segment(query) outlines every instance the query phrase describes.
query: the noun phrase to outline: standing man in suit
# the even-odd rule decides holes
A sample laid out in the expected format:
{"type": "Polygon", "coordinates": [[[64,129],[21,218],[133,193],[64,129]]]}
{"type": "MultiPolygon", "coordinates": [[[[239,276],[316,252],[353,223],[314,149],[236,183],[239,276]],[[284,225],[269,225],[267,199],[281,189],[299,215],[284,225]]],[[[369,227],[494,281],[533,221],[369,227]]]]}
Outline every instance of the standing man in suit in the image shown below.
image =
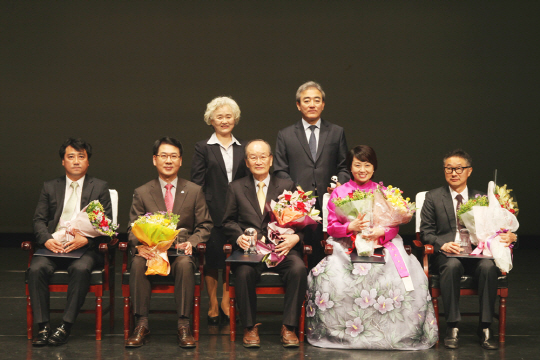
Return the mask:
{"type": "MultiPolygon", "coordinates": [[[[445,177],[448,185],[429,191],[426,195],[422,209],[420,231],[424,242],[433,245],[435,252],[432,259],[432,268],[440,274],[440,285],[447,324],[447,330],[444,343],[447,348],[454,349],[458,348],[458,323],[461,319],[459,310],[460,282],[462,276],[466,272],[475,276],[478,283],[478,288],[480,311],[478,331],[481,346],[485,349],[498,349],[497,343],[493,338],[490,326],[493,319],[497,290],[497,283],[498,271],[492,259],[469,259],[446,257],[441,251],[452,254],[459,254],[461,250],[460,246],[457,242],[460,238],[459,230],[462,226],[457,220],[456,212],[460,205],[466,202],[470,199],[483,193],[467,187],[467,181],[472,172],[472,157],[460,148],[447,154],[443,160],[445,177]]],[[[514,233],[501,234],[501,239],[509,245],[518,238],[514,233]]]]}
{"type": "Polygon", "coordinates": [[[229,293],[223,280],[223,296],[220,305],[217,300],[218,270],[223,268],[222,279],[225,280],[225,255],[223,250],[226,240],[221,225],[225,208],[225,198],[228,185],[231,181],[245,177],[248,173],[244,159],[244,144],[235,138],[232,132],[240,119],[240,109],[237,103],[230,97],[216,97],[208,104],[204,116],[205,122],[214,129],[214,133],[207,139],[196,143],[191,168],[191,181],[202,186],[214,226],[208,242],[205,257],[205,284],[209,296],[208,325],[218,325],[221,317],[221,324],[229,324],[229,293]]]}
{"type": "MultiPolygon", "coordinates": [[[[322,207],[322,197],[327,191],[332,176],[337,175],[340,183],[345,183],[351,178],[346,166],[346,155],[348,150],[343,128],[322,119],[321,114],[325,106],[325,94],[320,84],[310,81],[299,87],[296,93],[296,106],[302,115],[302,119],[293,125],[279,131],[277,138],[274,172],[277,177],[291,180],[302,187],[304,191],[313,191],[317,198],[317,206],[320,211],[322,207]]],[[[310,258],[310,267],[315,265],[325,256],[320,242],[323,238],[321,224],[310,234],[306,234],[306,239],[313,248],[313,254],[310,258]]]]}
{"type": "Polygon", "coordinates": [[[89,203],[98,199],[103,206],[107,217],[112,218],[111,200],[108,186],[106,182],[87,175],[92,149],[90,144],[81,139],[68,138],[61,146],[59,153],[66,175],[44,183],[33,219],[37,247],[44,248],[58,254],[69,253],[84,246],[88,248],[80,258],[33,256],[28,275],[28,284],[33,314],[39,326],[38,336],[33,339],[33,346],[61,345],[67,342],[73,324],[84,302],[89,288],[91,270],[104,262],[97,249],[101,238],[87,238],[75,231],[74,239],[64,245],[59,241],[54,239],[52,235],[62,223],[71,220],[89,203]],[[62,319],[62,324],[51,334],[49,307],[49,279],[56,269],[66,269],[69,277],[66,305],[62,319]]]}
{"type": "MultiPolygon", "coordinates": [[[[280,179],[269,173],[273,158],[270,145],[262,140],[253,140],[247,144],[245,157],[246,165],[253,175],[231,182],[227,194],[225,214],[223,220],[224,231],[230,243],[236,244],[234,248],[249,249],[249,238],[243,235],[244,231],[248,228],[255,228],[259,239],[267,235],[270,216],[265,204],[277,199],[285,190],[296,191],[295,184],[289,179],[280,179]]],[[[279,273],[285,283],[284,314],[281,332],[281,342],[284,347],[299,347],[299,342],[295,332],[307,287],[307,272],[302,259],[303,233],[287,235],[282,235],[283,241],[276,247],[276,251],[287,257],[271,271],[279,273]]],[[[257,264],[242,264],[235,268],[237,298],[240,316],[244,328],[243,347],[260,347],[260,341],[256,319],[257,300],[255,286],[262,273],[268,270],[267,264],[261,262],[257,264]]]]}
{"type": "MultiPolygon", "coordinates": [[[[151,181],[138,188],[134,192],[132,205],[130,213],[130,224],[137,220],[138,216],[159,211],[165,211],[180,215],[180,219],[177,225],[177,229],[184,228],[188,230],[189,236],[188,241],[180,245],[180,249],[184,250],[186,255],[192,255],[193,249],[198,243],[207,241],[213,226],[201,187],[177,176],[179,170],[182,164],[182,145],[178,140],[168,137],[163,137],[155,142],[153,148],[153,163],[158,172],[158,178],[151,181]]],[[[145,339],[149,334],[148,316],[150,307],[151,285],[151,280],[145,273],[147,269],[146,263],[153,255],[146,246],[134,248],[141,243],[134,235],[129,226],[128,231],[130,246],[132,253],[130,279],[130,291],[136,322],[136,326],[131,336],[126,341],[125,348],[135,348],[144,345],[145,339]]],[[[175,300],[178,317],[178,343],[180,347],[187,348],[195,347],[195,341],[190,329],[189,316],[193,308],[196,264],[192,256],[179,256],[171,263],[171,273],[175,278],[175,300]]]]}

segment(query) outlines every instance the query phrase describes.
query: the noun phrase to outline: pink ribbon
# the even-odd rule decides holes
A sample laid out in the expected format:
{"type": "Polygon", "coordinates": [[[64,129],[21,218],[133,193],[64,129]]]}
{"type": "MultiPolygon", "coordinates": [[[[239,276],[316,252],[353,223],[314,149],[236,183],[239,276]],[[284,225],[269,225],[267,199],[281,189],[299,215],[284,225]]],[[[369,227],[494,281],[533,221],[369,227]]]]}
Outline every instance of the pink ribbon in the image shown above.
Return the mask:
{"type": "Polygon", "coordinates": [[[392,259],[400,277],[402,278],[410,276],[410,275],[405,264],[403,259],[399,251],[395,245],[390,241],[382,245],[389,251],[389,252],[392,259]]]}
{"type": "Polygon", "coordinates": [[[503,233],[505,233],[509,231],[506,229],[504,230],[498,230],[495,234],[491,236],[485,241],[479,242],[478,246],[477,247],[471,254],[472,255],[479,255],[483,254],[487,256],[492,256],[491,249],[491,241],[496,237],[503,233]]]}
{"type": "Polygon", "coordinates": [[[281,262],[285,259],[285,255],[280,255],[275,252],[275,247],[276,247],[273,243],[269,242],[268,244],[262,243],[261,241],[257,241],[256,246],[258,253],[265,255],[267,255],[264,260],[269,268],[277,266],[281,262]]]}

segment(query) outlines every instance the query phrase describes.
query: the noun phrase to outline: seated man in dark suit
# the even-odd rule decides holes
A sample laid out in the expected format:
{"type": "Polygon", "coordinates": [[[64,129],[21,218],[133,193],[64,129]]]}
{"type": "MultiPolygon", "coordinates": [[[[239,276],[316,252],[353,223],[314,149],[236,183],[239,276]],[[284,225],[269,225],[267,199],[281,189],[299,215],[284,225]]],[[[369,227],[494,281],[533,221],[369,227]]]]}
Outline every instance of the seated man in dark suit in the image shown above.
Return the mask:
{"type": "MultiPolygon", "coordinates": [[[[153,148],[153,162],[159,176],[135,190],[130,215],[130,224],[137,220],[138,216],[159,211],[165,211],[180,215],[177,229],[184,228],[188,230],[189,235],[188,241],[180,245],[187,255],[192,255],[193,246],[208,240],[213,225],[206,203],[204,194],[201,187],[177,176],[182,163],[182,145],[177,139],[165,137],[155,141],[153,148]]],[[[139,347],[145,344],[145,338],[149,333],[148,316],[150,307],[151,285],[151,279],[145,275],[147,268],[146,261],[153,256],[146,245],[137,250],[134,246],[141,245],[139,241],[131,231],[131,226],[128,231],[131,252],[136,255],[131,258],[130,286],[131,298],[136,319],[136,326],[133,332],[124,345],[129,348],[139,347]]],[[[196,264],[192,256],[178,256],[171,264],[171,273],[175,278],[175,300],[178,317],[178,343],[180,347],[187,348],[195,347],[195,341],[189,325],[189,316],[193,308],[196,264]]]]}
{"type": "MultiPolygon", "coordinates": [[[[434,246],[434,254],[432,260],[432,268],[440,274],[440,286],[447,324],[447,331],[444,341],[445,347],[454,349],[458,347],[458,330],[457,325],[461,318],[459,310],[460,280],[465,272],[472,274],[477,278],[480,308],[480,321],[478,329],[481,346],[486,349],[497,349],[498,345],[494,340],[489,327],[493,319],[497,290],[498,270],[492,259],[462,259],[445,257],[440,251],[456,254],[460,254],[459,235],[459,230],[463,226],[457,221],[456,208],[481,192],[467,188],[467,180],[472,172],[472,158],[465,151],[458,149],[447,154],[444,159],[444,171],[448,185],[429,191],[426,195],[425,200],[421,213],[421,224],[420,229],[423,241],[434,246]]],[[[509,245],[518,238],[514,233],[501,234],[501,239],[509,245]]]]}
{"type": "MultiPolygon", "coordinates": [[[[253,140],[246,145],[246,164],[253,175],[231,182],[227,193],[226,206],[223,223],[223,228],[229,242],[236,244],[235,248],[249,249],[249,238],[243,235],[246,228],[254,228],[257,232],[259,239],[267,234],[270,216],[264,204],[277,199],[285,190],[296,191],[295,185],[291,180],[278,178],[269,174],[273,159],[270,145],[262,140],[253,140]]],[[[270,270],[278,273],[284,279],[286,290],[284,301],[284,315],[281,332],[283,347],[299,347],[299,341],[294,331],[297,326],[301,308],[307,290],[307,272],[302,259],[302,247],[303,233],[288,235],[282,235],[284,241],[276,247],[276,251],[283,255],[287,255],[283,261],[270,270]]],[[[240,316],[244,329],[243,346],[248,347],[260,347],[260,342],[256,320],[257,299],[255,285],[262,273],[269,270],[266,264],[261,262],[257,264],[243,264],[235,267],[236,285],[236,291],[240,316]]]]}
{"type": "Polygon", "coordinates": [[[73,239],[65,244],[53,238],[52,234],[56,231],[62,222],[71,220],[90,202],[98,199],[103,206],[107,217],[112,218],[112,210],[109,190],[106,182],[86,175],[89,165],[89,159],[92,154],[92,146],[81,139],[68,138],[62,145],[59,152],[66,175],[44,183],[34,217],[34,230],[38,247],[44,247],[55,253],[68,253],[80,248],[87,246],[85,253],[79,258],[69,258],[42,256],[33,256],[28,275],[28,284],[33,314],[39,326],[38,336],[33,339],[33,346],[56,345],[61,345],[67,342],[72,326],[83,304],[90,285],[90,276],[92,269],[103,262],[103,258],[97,251],[97,244],[103,239],[99,237],[94,239],[85,237],[76,232],[73,239]],[[62,323],[51,336],[49,309],[49,278],[56,269],[67,269],[69,276],[67,302],[62,319],[62,323]]]}

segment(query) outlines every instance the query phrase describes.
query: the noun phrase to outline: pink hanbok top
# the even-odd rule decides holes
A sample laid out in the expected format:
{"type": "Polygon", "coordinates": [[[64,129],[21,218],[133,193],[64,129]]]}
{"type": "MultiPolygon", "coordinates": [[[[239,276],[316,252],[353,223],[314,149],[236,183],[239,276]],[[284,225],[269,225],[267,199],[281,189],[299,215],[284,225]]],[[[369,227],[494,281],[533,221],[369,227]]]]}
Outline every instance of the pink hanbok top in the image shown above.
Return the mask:
{"type": "MultiPolygon", "coordinates": [[[[328,212],[328,220],[327,233],[331,236],[335,238],[349,237],[353,235],[353,232],[349,232],[347,231],[350,221],[345,217],[337,215],[335,211],[336,207],[332,200],[337,197],[344,198],[350,196],[348,195],[356,190],[359,190],[365,192],[374,192],[377,188],[377,183],[370,180],[363,185],[359,185],[353,180],[350,181],[334,189],[331,195],[327,206],[328,212]]],[[[382,245],[393,239],[398,234],[399,228],[398,226],[394,227],[389,227],[385,228],[385,236],[379,239],[379,243],[382,245]]]]}

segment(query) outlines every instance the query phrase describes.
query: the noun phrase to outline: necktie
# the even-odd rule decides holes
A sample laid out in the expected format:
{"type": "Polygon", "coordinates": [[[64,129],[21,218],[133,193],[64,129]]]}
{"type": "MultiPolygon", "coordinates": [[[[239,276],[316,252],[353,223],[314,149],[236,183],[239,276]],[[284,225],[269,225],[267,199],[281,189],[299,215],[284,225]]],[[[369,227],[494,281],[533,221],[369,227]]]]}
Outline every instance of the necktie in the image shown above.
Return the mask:
{"type": "Polygon", "coordinates": [[[165,186],[166,190],[165,197],[165,203],[167,211],[167,212],[171,213],[173,208],[173,204],[174,202],[171,190],[173,186],[172,184],[166,184],[165,186]]]}
{"type": "Polygon", "coordinates": [[[317,146],[315,134],[314,132],[317,127],[316,125],[310,125],[309,128],[311,130],[311,134],[309,140],[309,146],[312,157],[315,162],[316,159],[317,146]]]}
{"type": "Polygon", "coordinates": [[[455,198],[457,200],[456,213],[457,226],[458,232],[462,229],[465,227],[459,222],[459,221],[457,218],[457,212],[459,208],[463,203],[463,197],[461,194],[457,194],[455,198]]]}
{"type": "MultiPolygon", "coordinates": [[[[78,183],[76,182],[71,182],[70,187],[72,188],[72,192],[70,196],[63,209],[62,215],[61,216],[61,220],[65,222],[71,220],[76,208],[78,198],[77,191],[78,183]]],[[[57,230],[60,226],[60,221],[57,226],[57,230]]]]}
{"type": "Polygon", "coordinates": [[[264,213],[265,202],[266,198],[263,189],[265,185],[265,183],[261,181],[261,182],[258,183],[259,190],[258,188],[257,196],[261,211],[261,214],[264,213]]]}

